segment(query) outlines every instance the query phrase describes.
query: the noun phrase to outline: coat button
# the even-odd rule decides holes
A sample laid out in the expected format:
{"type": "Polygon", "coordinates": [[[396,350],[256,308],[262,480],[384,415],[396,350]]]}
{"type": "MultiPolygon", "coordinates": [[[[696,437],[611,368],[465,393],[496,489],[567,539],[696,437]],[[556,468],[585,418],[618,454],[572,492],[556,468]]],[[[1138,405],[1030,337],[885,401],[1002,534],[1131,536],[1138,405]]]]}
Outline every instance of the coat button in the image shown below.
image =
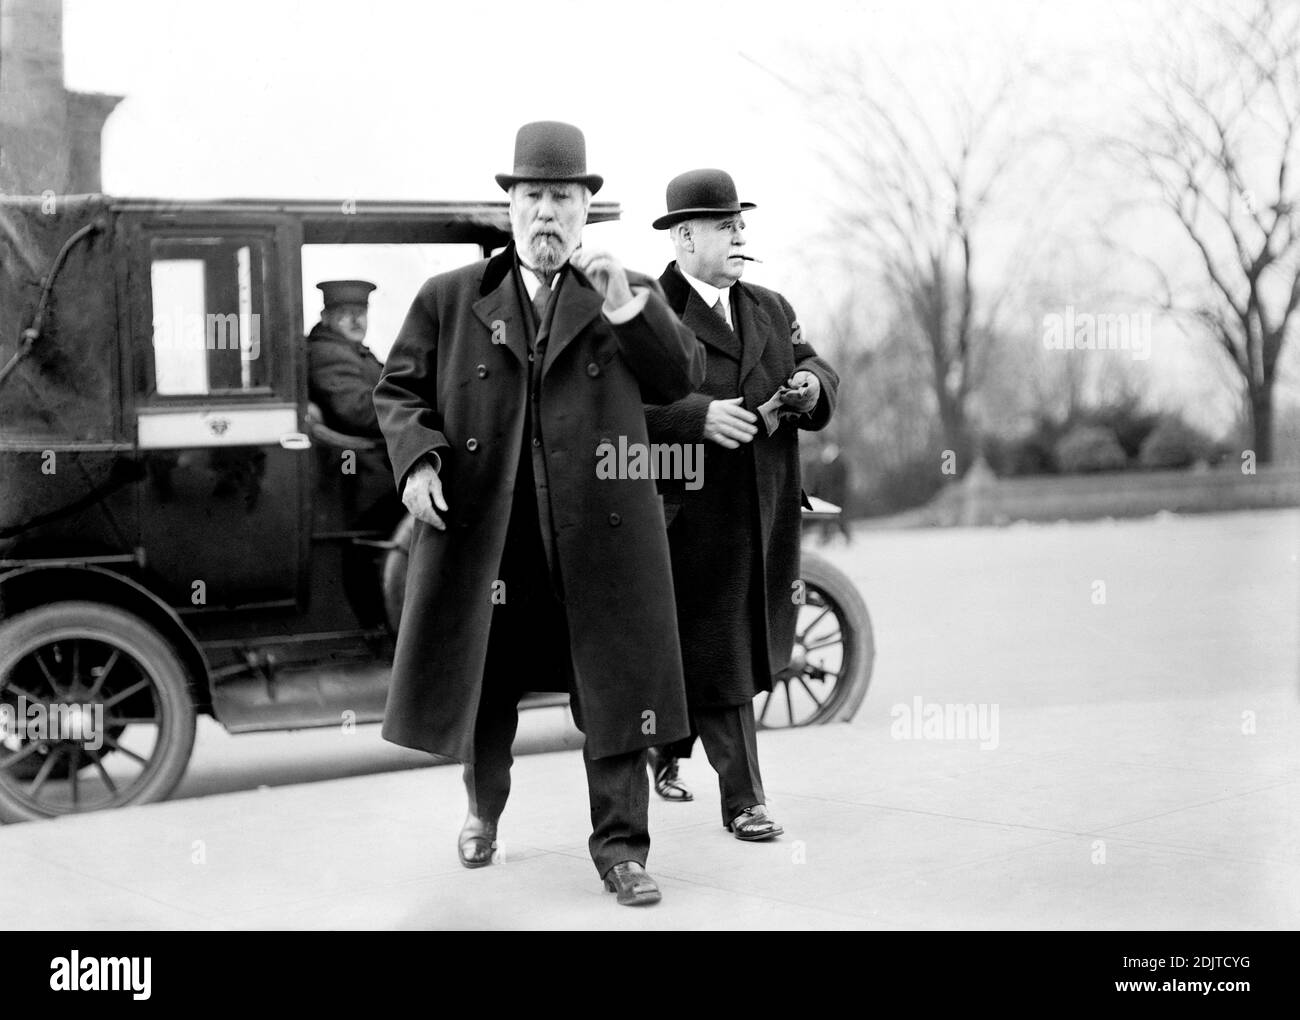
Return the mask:
{"type": "Polygon", "coordinates": [[[528,362],[534,362],[535,358],[534,354],[530,352],[527,357],[528,362]]]}
{"type": "Polygon", "coordinates": [[[478,448],[479,444],[476,438],[472,437],[466,440],[465,446],[468,452],[475,452],[478,448]]]}
{"type": "Polygon", "coordinates": [[[535,436],[532,440],[532,445],[535,447],[539,447],[542,445],[540,439],[535,436]]]}
{"type": "Polygon", "coordinates": [[[596,378],[600,373],[600,368],[596,363],[592,362],[587,365],[586,370],[589,377],[596,378]]]}
{"type": "Polygon", "coordinates": [[[486,365],[480,364],[477,367],[477,371],[478,377],[482,379],[488,377],[489,373],[486,365]]]}
{"type": "Polygon", "coordinates": [[[610,526],[618,527],[621,523],[621,515],[615,512],[610,514],[608,518],[610,526]]]}

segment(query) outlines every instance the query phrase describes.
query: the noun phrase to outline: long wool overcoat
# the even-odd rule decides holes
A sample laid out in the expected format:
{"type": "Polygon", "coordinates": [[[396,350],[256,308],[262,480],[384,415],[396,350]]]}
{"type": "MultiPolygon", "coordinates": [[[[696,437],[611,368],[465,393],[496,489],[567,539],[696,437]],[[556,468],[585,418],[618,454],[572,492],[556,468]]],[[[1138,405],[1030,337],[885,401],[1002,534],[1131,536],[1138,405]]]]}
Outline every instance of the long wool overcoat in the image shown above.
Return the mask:
{"type": "MultiPolygon", "coordinates": [[[[651,290],[645,308],[627,323],[615,326],[602,313],[602,296],[581,273],[569,267],[554,298],[540,384],[540,462],[545,464],[552,542],[568,621],[574,678],[589,749],[599,759],[685,736],[688,726],[663,507],[652,478],[598,478],[601,444],[647,443],[643,400],[674,401],[694,389],[703,378],[703,347],[669,309],[652,278],[629,274],[631,284],[651,290]]],[[[373,395],[398,486],[418,459],[436,453],[448,511],[445,532],[416,522],[383,732],[390,741],[460,761],[470,761],[489,633],[525,425],[531,328],[511,244],[500,255],[430,279],[417,293],[373,395]]]]}
{"type": "Polygon", "coordinates": [[[780,294],[760,286],[738,282],[731,287],[732,328],[717,315],[672,263],[660,278],[668,303],[706,346],[707,362],[704,383],[679,401],[645,409],[653,443],[704,443],[703,485],[693,489],[676,480],[660,481],[666,507],[688,698],[692,709],[749,703],[758,691],[771,689],[773,675],[789,664],[797,619],[802,495],[797,430],[819,430],[828,423],[835,405],[838,376],[805,339],[790,304],[780,294]],[[714,400],[743,396],[742,406],[755,413],[797,369],[810,371],[820,380],[821,396],[811,412],[786,418],[770,436],[760,421],[756,439],[732,451],[702,438],[708,406],[714,400]]]}

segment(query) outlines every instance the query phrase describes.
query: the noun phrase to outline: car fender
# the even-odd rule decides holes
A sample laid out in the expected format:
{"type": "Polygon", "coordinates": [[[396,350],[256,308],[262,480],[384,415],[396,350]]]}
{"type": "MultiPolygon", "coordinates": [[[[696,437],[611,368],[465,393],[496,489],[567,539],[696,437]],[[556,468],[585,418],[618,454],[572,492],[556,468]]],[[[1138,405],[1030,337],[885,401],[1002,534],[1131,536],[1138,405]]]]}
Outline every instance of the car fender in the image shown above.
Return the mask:
{"type": "Polygon", "coordinates": [[[189,672],[192,696],[198,711],[211,714],[211,693],[209,664],[199,645],[176,611],[139,582],[122,574],[99,566],[58,561],[48,564],[33,562],[0,573],[0,619],[38,606],[71,598],[107,603],[133,613],[152,625],[173,645],[189,672]]]}

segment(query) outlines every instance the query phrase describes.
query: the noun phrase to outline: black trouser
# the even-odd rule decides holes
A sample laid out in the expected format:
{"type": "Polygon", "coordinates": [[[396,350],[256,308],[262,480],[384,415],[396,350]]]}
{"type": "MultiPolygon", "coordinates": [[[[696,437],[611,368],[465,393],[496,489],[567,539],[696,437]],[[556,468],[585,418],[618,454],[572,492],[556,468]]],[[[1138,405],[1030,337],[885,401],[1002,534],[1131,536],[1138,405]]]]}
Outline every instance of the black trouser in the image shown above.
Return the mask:
{"type": "MultiPolygon", "coordinates": [[[[586,769],[592,830],[588,846],[598,873],[603,876],[613,865],[630,860],[645,865],[649,850],[648,811],[649,794],[645,750],[592,760],[584,743],[583,756],[586,769]]],[[[475,736],[475,762],[464,769],[470,811],[482,818],[499,819],[507,801],[511,787],[512,745],[517,730],[519,691],[514,675],[490,668],[485,672],[484,689],[478,712],[475,736]]],[[[575,694],[572,703],[575,721],[582,730],[581,704],[575,694]]]]}
{"type": "Polygon", "coordinates": [[[691,710],[692,736],[662,748],[663,753],[676,757],[690,757],[695,735],[699,736],[709,762],[718,774],[723,824],[727,824],[745,808],[766,803],[759,767],[756,737],[756,726],[752,704],[699,709],[691,710]]]}
{"type": "MultiPolygon", "coordinates": [[[[540,537],[533,539],[525,529],[512,528],[501,570],[506,602],[494,606],[481,698],[475,727],[475,763],[464,767],[470,809],[481,818],[496,819],[502,814],[510,791],[511,747],[517,729],[519,701],[526,689],[569,689],[575,723],[585,732],[580,701],[573,686],[567,616],[550,583],[540,537]]],[[[622,861],[646,862],[649,848],[648,815],[649,792],[645,750],[593,760],[584,744],[583,755],[586,768],[592,826],[589,849],[600,876],[622,861]]]]}

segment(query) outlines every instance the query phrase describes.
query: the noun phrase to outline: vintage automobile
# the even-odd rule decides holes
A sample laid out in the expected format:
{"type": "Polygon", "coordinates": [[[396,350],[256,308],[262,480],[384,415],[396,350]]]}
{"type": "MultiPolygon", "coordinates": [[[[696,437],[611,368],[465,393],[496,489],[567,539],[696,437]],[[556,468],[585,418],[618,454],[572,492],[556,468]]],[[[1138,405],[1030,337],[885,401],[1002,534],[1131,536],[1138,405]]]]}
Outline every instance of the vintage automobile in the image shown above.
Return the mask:
{"type": "MultiPolygon", "coordinates": [[[[188,766],[198,714],[208,714],[233,733],[378,721],[382,714],[405,574],[409,518],[389,527],[357,526],[356,504],[365,473],[344,466],[378,444],[328,429],[308,399],[304,326],[304,260],[320,246],[358,252],[370,245],[488,255],[509,240],[506,203],[341,202],[248,200],[175,201],[50,195],[0,199],[0,819],[16,821],[160,800],[172,791],[188,766]]],[[[806,593],[795,654],[775,691],[755,703],[766,727],[800,726],[851,718],[866,694],[875,649],[866,607],[851,582],[821,557],[805,552],[806,593]]],[[[591,223],[618,218],[616,204],[594,203],[591,223]]],[[[564,695],[537,695],[528,706],[563,704],[564,695]]]]}

